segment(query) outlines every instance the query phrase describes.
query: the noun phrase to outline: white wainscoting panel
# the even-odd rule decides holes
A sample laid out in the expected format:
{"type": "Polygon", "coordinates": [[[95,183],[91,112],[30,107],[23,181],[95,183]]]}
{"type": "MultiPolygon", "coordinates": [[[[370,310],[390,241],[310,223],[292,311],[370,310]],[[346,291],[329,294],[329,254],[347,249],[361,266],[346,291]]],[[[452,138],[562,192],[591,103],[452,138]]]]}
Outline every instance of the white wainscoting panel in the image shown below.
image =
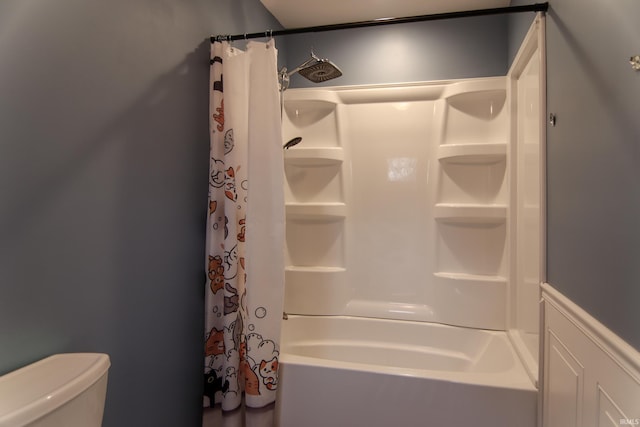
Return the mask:
{"type": "Polygon", "coordinates": [[[542,386],[543,390],[543,427],[603,427],[640,426],[640,353],[548,284],[542,284],[544,310],[544,353],[542,386]]]}
{"type": "Polygon", "coordinates": [[[553,397],[547,400],[547,410],[548,418],[554,420],[555,424],[571,427],[581,427],[581,409],[584,379],[584,368],[573,356],[553,332],[549,331],[549,350],[548,365],[549,371],[554,373],[547,380],[549,393],[546,397],[553,397]]]}

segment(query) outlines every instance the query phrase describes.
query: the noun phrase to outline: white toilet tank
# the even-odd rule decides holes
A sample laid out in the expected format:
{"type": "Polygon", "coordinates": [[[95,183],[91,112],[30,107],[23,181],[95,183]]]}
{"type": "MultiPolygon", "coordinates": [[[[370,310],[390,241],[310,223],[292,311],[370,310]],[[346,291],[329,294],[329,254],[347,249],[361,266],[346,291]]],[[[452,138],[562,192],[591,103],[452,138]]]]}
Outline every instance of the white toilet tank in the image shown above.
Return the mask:
{"type": "Polygon", "coordinates": [[[54,355],[0,377],[0,427],[99,427],[102,423],[107,384],[107,374],[110,364],[109,355],[94,353],[71,353],[54,355]]]}

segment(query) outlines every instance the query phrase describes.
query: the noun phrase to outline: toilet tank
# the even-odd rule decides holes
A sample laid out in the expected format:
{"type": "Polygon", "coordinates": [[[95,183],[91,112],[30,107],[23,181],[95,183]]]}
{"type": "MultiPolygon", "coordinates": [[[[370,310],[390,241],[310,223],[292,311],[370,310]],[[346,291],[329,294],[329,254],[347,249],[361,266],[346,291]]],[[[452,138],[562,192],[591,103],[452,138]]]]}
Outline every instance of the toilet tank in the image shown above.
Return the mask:
{"type": "Polygon", "coordinates": [[[107,384],[107,374],[110,364],[109,355],[96,353],[70,353],[51,356],[0,377],[0,427],[99,427],[102,423],[107,384]]]}

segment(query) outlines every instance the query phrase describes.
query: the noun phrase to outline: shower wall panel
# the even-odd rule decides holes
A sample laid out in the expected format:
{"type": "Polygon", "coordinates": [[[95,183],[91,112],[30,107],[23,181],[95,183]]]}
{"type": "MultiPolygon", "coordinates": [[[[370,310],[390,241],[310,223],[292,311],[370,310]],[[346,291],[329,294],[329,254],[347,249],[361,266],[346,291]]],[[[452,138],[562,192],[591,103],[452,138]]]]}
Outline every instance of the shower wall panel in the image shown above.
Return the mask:
{"type": "Polygon", "coordinates": [[[386,314],[388,302],[408,303],[431,301],[430,287],[424,285],[432,270],[431,264],[433,259],[428,237],[431,233],[432,202],[429,187],[429,179],[432,145],[433,101],[414,101],[410,102],[386,102],[349,104],[346,108],[346,120],[350,125],[347,136],[351,174],[349,206],[349,228],[351,240],[349,265],[350,279],[355,284],[353,298],[354,303],[365,302],[376,307],[377,315],[386,314]]]}
{"type": "Polygon", "coordinates": [[[505,329],[508,267],[508,193],[507,142],[509,133],[506,103],[506,78],[499,77],[479,79],[412,84],[289,90],[285,92],[284,141],[300,136],[303,142],[285,151],[287,218],[287,261],[285,312],[299,314],[350,315],[435,322],[489,329],[505,329]]]}

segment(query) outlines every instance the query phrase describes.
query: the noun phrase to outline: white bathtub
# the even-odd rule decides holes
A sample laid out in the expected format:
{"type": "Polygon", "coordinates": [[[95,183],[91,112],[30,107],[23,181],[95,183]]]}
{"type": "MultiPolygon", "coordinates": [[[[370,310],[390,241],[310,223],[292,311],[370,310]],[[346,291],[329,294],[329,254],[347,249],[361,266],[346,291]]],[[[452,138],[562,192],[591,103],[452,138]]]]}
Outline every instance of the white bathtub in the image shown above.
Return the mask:
{"type": "Polygon", "coordinates": [[[521,365],[504,332],[470,329],[430,323],[340,316],[289,316],[288,320],[283,321],[280,374],[276,415],[278,427],[454,427],[459,426],[490,427],[536,427],[537,391],[521,365]]]}

